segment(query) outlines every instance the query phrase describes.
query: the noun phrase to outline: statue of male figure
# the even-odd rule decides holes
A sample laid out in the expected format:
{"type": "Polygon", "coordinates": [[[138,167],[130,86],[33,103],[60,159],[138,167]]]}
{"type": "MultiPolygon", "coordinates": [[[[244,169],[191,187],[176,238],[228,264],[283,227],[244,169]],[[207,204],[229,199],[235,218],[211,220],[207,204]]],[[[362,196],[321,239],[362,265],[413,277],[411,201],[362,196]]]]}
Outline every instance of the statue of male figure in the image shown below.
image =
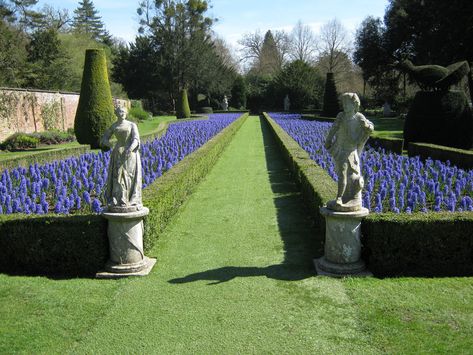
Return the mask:
{"type": "Polygon", "coordinates": [[[364,146],[374,128],[373,123],[366,119],[364,115],[358,112],[360,105],[360,101],[356,93],[346,93],[341,95],[341,100],[343,107],[343,112],[339,113],[326,138],[325,146],[331,154],[335,162],[336,172],[338,176],[338,188],[336,200],[328,201],[327,208],[337,211],[346,212],[359,211],[362,207],[361,191],[364,185],[363,178],[361,174],[360,157],[364,146]]]}

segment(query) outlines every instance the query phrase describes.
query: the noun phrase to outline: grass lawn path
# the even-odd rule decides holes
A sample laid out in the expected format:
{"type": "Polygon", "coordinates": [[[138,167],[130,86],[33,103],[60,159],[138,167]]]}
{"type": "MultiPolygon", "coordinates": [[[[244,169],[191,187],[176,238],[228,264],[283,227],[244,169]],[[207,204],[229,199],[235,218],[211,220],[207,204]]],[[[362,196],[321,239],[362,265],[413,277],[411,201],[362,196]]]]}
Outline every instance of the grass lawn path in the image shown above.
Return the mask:
{"type": "Polygon", "coordinates": [[[267,127],[256,117],[250,117],[237,133],[215,166],[183,207],[150,254],[159,260],[149,277],[117,280],[78,279],[74,280],[54,280],[43,277],[21,277],[0,275],[0,353],[49,353],[108,354],[122,353],[153,354],[272,354],[467,353],[473,349],[473,278],[418,279],[333,279],[315,276],[311,258],[320,247],[319,234],[307,217],[307,211],[267,127]]]}
{"type": "Polygon", "coordinates": [[[121,291],[117,301],[104,318],[75,348],[78,352],[95,353],[102,351],[177,353],[250,353],[273,352],[311,353],[349,348],[360,351],[367,345],[357,328],[355,312],[340,282],[322,281],[314,279],[311,261],[313,233],[310,221],[306,220],[304,206],[267,128],[262,132],[259,118],[251,117],[239,131],[214,168],[190,199],[158,244],[154,252],[159,262],[150,277],[131,280],[121,291]],[[325,307],[318,307],[322,300],[325,307]]]}

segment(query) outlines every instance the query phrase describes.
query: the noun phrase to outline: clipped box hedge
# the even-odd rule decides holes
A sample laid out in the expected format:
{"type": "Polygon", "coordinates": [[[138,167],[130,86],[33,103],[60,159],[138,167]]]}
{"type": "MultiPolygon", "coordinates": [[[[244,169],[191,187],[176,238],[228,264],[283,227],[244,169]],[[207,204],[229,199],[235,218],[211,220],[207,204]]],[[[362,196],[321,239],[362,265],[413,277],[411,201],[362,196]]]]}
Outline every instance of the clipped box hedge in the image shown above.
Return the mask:
{"type": "Polygon", "coordinates": [[[432,144],[426,143],[418,143],[410,142],[408,146],[408,155],[411,157],[418,156],[422,159],[426,159],[430,157],[435,160],[439,160],[445,162],[448,160],[453,165],[455,165],[463,169],[473,169],[473,151],[432,144]]]}
{"type": "Polygon", "coordinates": [[[404,140],[399,138],[383,137],[370,137],[368,141],[368,144],[372,146],[372,147],[381,148],[387,151],[402,155],[403,152],[404,140]]]}
{"type": "Polygon", "coordinates": [[[35,163],[41,164],[58,160],[65,159],[72,156],[78,156],[82,154],[86,153],[90,151],[90,145],[81,145],[76,147],[60,148],[55,149],[42,152],[33,152],[30,154],[0,161],[0,172],[6,169],[11,169],[20,166],[28,166],[35,163]]]}
{"type": "MultiPolygon", "coordinates": [[[[16,215],[0,215],[0,272],[35,274],[49,274],[65,276],[92,276],[104,266],[109,256],[106,220],[97,214],[84,214],[67,216],[57,215],[16,215]]],[[[146,254],[150,251],[164,229],[183,203],[213,166],[220,155],[249,115],[245,114],[223,130],[196,151],[186,157],[143,191],[143,204],[151,210],[145,221],[144,247],[146,254]]]]}
{"type": "MultiPolygon", "coordinates": [[[[473,213],[469,212],[455,213],[425,213],[403,214],[384,213],[380,214],[372,213],[362,221],[362,231],[363,257],[369,268],[378,277],[405,276],[458,276],[473,275],[473,213]]],[[[308,202],[310,210],[319,228],[319,233],[325,233],[325,221],[318,208],[335,197],[337,189],[336,184],[331,178],[326,171],[319,167],[299,145],[272,119],[265,113],[264,116],[276,138],[289,167],[300,186],[304,199],[308,202]]]]}

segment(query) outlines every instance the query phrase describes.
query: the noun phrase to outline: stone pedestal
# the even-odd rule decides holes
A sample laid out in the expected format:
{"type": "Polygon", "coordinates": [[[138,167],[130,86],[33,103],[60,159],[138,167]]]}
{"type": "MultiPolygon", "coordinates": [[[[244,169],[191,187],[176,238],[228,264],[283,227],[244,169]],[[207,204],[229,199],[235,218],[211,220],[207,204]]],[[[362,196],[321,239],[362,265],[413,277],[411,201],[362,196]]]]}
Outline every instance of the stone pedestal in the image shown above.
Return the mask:
{"type": "Polygon", "coordinates": [[[125,213],[114,213],[105,211],[102,216],[108,220],[108,234],[110,254],[110,258],[105,267],[105,271],[97,273],[97,278],[115,278],[133,276],[144,276],[149,274],[157,259],[152,259],[145,256],[143,250],[143,218],[149,214],[149,209],[145,207],[137,211],[125,213]]]}
{"type": "Polygon", "coordinates": [[[365,208],[354,212],[337,212],[322,206],[320,210],[321,214],[325,216],[326,224],[325,252],[323,257],[315,260],[314,263],[318,274],[322,275],[335,277],[352,276],[371,276],[370,272],[366,270],[365,264],[361,259],[361,252],[360,231],[362,218],[368,215],[369,211],[365,208]]]}

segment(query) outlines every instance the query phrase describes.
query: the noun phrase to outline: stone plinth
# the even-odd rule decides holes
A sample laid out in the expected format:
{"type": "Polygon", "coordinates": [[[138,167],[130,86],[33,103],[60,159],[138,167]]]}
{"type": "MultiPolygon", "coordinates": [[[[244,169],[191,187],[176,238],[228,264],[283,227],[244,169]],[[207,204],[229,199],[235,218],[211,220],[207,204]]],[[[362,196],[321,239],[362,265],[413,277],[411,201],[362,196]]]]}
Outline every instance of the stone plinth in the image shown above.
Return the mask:
{"type": "Polygon", "coordinates": [[[320,210],[321,214],[325,216],[326,224],[325,252],[323,257],[314,261],[318,275],[323,275],[336,277],[351,276],[366,276],[371,275],[366,269],[365,263],[361,259],[361,250],[360,231],[362,218],[368,215],[369,211],[365,208],[354,212],[339,212],[331,210],[323,206],[320,210]]]}
{"type": "Polygon", "coordinates": [[[149,274],[157,259],[152,259],[145,256],[143,250],[143,218],[149,214],[149,209],[144,206],[141,210],[133,212],[123,213],[114,213],[105,211],[102,216],[108,220],[108,233],[110,254],[110,258],[105,267],[105,271],[99,272],[96,276],[99,278],[115,278],[133,276],[144,276],[149,274]]]}

